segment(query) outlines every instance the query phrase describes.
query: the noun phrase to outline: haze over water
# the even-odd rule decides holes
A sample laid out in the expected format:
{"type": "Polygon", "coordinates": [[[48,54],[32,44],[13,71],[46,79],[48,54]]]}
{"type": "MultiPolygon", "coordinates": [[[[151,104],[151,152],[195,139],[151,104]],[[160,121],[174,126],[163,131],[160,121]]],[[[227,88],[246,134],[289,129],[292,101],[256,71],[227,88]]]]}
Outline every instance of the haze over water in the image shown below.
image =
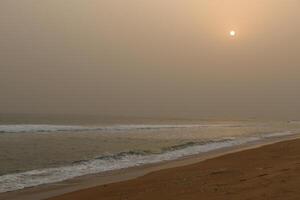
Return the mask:
{"type": "Polygon", "coordinates": [[[0,113],[92,114],[116,116],[189,117],[203,118],[212,117],[223,118],[227,117],[246,118],[250,117],[291,119],[300,118],[299,62],[300,40],[299,1],[289,0],[229,0],[225,1],[197,0],[182,1],[178,0],[158,0],[150,1],[128,0],[93,0],[89,1],[75,0],[70,1],[50,0],[39,1],[35,0],[1,0],[0,5],[0,23],[1,27],[0,40],[0,82],[1,100],[0,113]],[[234,40],[228,35],[231,30],[235,30],[237,34],[234,40]]]}
{"type": "Polygon", "coordinates": [[[83,175],[171,160],[215,150],[299,133],[300,105],[299,75],[300,53],[300,0],[228,0],[224,1],[208,0],[151,0],[146,1],[136,0],[25,0],[0,0],[0,193],[48,183],[53,183],[83,175]]]}

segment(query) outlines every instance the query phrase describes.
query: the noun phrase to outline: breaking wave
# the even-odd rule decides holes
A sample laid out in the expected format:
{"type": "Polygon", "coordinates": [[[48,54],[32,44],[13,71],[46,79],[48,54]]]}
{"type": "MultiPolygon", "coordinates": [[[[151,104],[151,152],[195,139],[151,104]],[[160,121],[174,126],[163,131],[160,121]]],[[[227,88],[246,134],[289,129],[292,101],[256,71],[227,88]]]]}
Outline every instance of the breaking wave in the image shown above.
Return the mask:
{"type": "Polygon", "coordinates": [[[43,169],[38,169],[30,171],[0,176],[0,193],[4,192],[13,191],[29,187],[58,182],[84,175],[91,174],[126,168],[148,164],[178,159],[184,157],[207,152],[228,147],[231,147],[257,141],[264,139],[275,137],[279,137],[294,134],[290,132],[284,132],[282,133],[274,133],[257,136],[234,138],[226,138],[214,140],[195,142],[190,142],[164,148],[159,152],[143,151],[145,150],[121,152],[116,154],[106,155],[102,155],[94,159],[77,161],[68,166],[43,169]]]}
{"type": "Polygon", "coordinates": [[[203,125],[197,124],[175,125],[123,125],[101,126],[78,126],[64,125],[60,125],[26,124],[19,124],[17,125],[0,125],[0,133],[46,133],[55,132],[70,131],[74,132],[83,131],[119,131],[140,130],[144,130],[149,129],[147,130],[156,129],[170,129],[189,128],[212,127],[220,127],[231,126],[233,125],[223,124],[213,124],[203,125]]]}

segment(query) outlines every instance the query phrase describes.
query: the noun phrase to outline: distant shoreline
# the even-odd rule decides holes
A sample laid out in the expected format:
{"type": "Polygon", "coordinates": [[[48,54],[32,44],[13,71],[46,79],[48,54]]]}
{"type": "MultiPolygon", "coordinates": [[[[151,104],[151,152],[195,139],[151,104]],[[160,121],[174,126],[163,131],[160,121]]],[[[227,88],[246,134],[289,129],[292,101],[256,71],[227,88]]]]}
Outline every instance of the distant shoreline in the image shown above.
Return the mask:
{"type": "Polygon", "coordinates": [[[297,135],[268,139],[263,141],[255,142],[243,145],[227,148],[217,150],[203,154],[199,155],[191,156],[177,160],[154,164],[151,164],[138,167],[135,167],[97,174],[80,177],[58,183],[38,186],[17,191],[5,193],[0,194],[0,199],[12,200],[16,200],[20,199],[25,200],[36,200],[45,199],[65,194],[76,191],[94,187],[128,180],[143,176],[149,173],[165,169],[169,169],[183,166],[187,166],[193,164],[209,159],[232,153],[243,151],[249,149],[254,149],[263,146],[280,142],[288,140],[293,140],[299,138],[298,133],[297,135]]]}

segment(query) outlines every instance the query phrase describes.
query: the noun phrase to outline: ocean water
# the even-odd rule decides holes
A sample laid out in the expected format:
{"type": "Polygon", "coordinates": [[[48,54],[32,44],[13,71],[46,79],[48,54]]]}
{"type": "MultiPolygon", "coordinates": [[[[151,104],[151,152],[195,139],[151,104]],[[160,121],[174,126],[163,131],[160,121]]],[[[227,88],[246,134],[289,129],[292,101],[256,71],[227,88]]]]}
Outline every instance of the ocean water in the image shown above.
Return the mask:
{"type": "Polygon", "coordinates": [[[185,121],[150,123],[102,124],[75,124],[70,125],[66,124],[0,124],[0,193],[17,190],[42,184],[58,182],[80,176],[113,170],[172,160],[187,156],[204,153],[214,150],[244,144],[269,138],[298,134],[300,129],[300,122],[286,122],[230,121],[185,121]]]}

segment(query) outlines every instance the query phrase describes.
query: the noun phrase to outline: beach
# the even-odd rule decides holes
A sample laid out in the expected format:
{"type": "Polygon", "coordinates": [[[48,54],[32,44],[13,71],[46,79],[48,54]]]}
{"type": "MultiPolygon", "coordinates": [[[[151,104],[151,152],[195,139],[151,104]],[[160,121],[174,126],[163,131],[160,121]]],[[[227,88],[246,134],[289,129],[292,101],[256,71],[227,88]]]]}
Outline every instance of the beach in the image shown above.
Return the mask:
{"type": "MultiPolygon", "coordinates": [[[[82,194],[94,194],[90,199],[123,199],[123,192],[131,199],[141,199],[141,196],[134,196],[140,193],[148,196],[147,191],[154,191],[158,193],[165,191],[169,194],[168,190],[179,190],[174,183],[180,183],[182,178],[188,180],[188,185],[194,186],[186,189],[183,184],[182,189],[195,193],[198,187],[202,188],[203,183],[211,183],[221,184],[220,188],[230,185],[222,180],[215,179],[209,174],[227,174],[233,166],[226,166],[227,163],[237,164],[238,174],[247,174],[249,170],[242,167],[249,162],[266,161],[266,165],[277,166],[277,163],[286,163],[279,160],[273,159],[284,155],[286,151],[280,152],[276,151],[279,142],[292,141],[299,138],[299,122],[260,122],[252,121],[208,122],[203,121],[196,124],[147,124],[141,125],[94,125],[90,126],[84,125],[71,126],[61,125],[2,125],[0,137],[0,162],[0,200],[41,200],[54,198],[89,199],[89,197],[81,197],[82,194]],[[238,155],[253,149],[264,152],[265,145],[274,145],[274,150],[268,159],[258,157],[256,161],[249,155],[238,155]],[[236,159],[223,160],[223,156],[236,155],[236,159]],[[212,160],[217,161],[203,168],[203,164],[212,160]],[[194,173],[189,167],[196,166],[194,173]],[[153,182],[148,181],[148,176],[152,177],[153,182]],[[192,175],[201,179],[191,179],[192,175]],[[163,181],[154,177],[164,177],[163,181]],[[162,188],[160,184],[164,184],[168,188],[162,188]],[[185,174],[189,170],[193,174],[185,174]],[[163,191],[155,190],[160,187],[163,191]],[[139,187],[134,188],[137,183],[139,187]],[[102,193],[98,193],[101,189],[102,193]]],[[[283,149],[279,147],[279,151],[283,149]]]]}
{"type": "Polygon", "coordinates": [[[254,1],[240,0],[221,1],[203,0],[184,1],[180,0],[153,1],[123,0],[104,1],[18,0],[0,0],[0,9],[0,200],[203,200],[258,200],[262,199],[279,200],[300,199],[300,67],[300,11],[300,1],[292,0],[279,1],[269,0],[254,1]]]}
{"type": "Polygon", "coordinates": [[[96,174],[108,174],[112,171],[124,170],[132,168],[154,165],[185,159],[189,157],[204,157],[216,151],[227,152],[227,149],[240,149],[240,146],[251,145],[258,143],[264,144],[270,140],[278,141],[284,138],[293,136],[300,132],[300,124],[296,122],[274,121],[270,122],[250,121],[202,121],[194,122],[180,121],[176,122],[163,122],[136,124],[117,124],[111,125],[97,124],[89,125],[79,124],[75,125],[45,124],[12,124],[0,125],[0,193],[12,192],[44,185],[58,184],[62,182],[96,174]]]}
{"type": "Polygon", "coordinates": [[[300,199],[300,193],[299,187],[300,183],[300,140],[296,139],[247,150],[228,154],[191,165],[154,172],[138,178],[118,183],[109,184],[78,191],[49,199],[50,200],[78,200],[82,199],[93,200],[103,199],[107,200],[132,199],[201,199],[209,200],[224,199],[238,200],[243,199],[300,199]]]}

